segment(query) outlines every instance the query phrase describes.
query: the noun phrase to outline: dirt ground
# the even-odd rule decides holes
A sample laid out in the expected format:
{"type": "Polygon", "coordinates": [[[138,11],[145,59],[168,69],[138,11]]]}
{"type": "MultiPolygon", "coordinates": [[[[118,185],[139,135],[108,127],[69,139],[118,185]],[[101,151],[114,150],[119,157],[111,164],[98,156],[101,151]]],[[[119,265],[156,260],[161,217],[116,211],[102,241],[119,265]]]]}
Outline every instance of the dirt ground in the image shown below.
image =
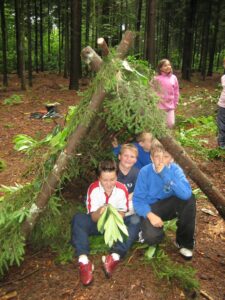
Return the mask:
{"type": "MultiPolygon", "coordinates": [[[[126,299],[149,299],[153,300],[194,299],[195,295],[186,296],[183,292],[175,283],[171,284],[165,281],[157,281],[149,264],[142,262],[143,250],[131,252],[129,257],[121,263],[111,279],[105,279],[101,266],[101,257],[97,255],[92,258],[95,265],[94,280],[92,285],[85,288],[80,285],[76,260],[69,264],[59,265],[55,262],[55,256],[50,250],[46,249],[36,252],[32,250],[32,245],[28,245],[24,262],[18,267],[13,267],[0,283],[0,300],[6,299],[31,300],[75,299],[80,300],[93,299],[98,300],[107,298],[111,300],[126,299]]],[[[9,185],[28,182],[35,175],[26,172],[29,161],[24,160],[24,155],[14,150],[12,140],[16,134],[27,134],[35,138],[42,137],[51,132],[55,125],[53,121],[30,119],[30,113],[44,110],[46,102],[60,102],[59,113],[65,116],[68,106],[78,103],[79,99],[75,91],[69,91],[67,87],[69,81],[53,74],[39,74],[34,77],[33,88],[24,92],[20,92],[18,80],[14,74],[10,76],[10,87],[6,90],[0,87],[0,158],[6,162],[7,168],[0,175],[0,184],[9,185]],[[3,100],[14,94],[23,95],[21,104],[11,106],[3,105],[3,100]]],[[[197,277],[200,283],[200,293],[196,299],[225,300],[225,222],[217,213],[212,204],[203,197],[198,199],[197,206],[196,245],[193,259],[189,262],[184,262],[173,245],[168,247],[167,252],[171,258],[175,261],[189,265],[197,270],[197,277]],[[208,209],[215,213],[215,215],[208,214],[202,210],[208,209]]],[[[222,194],[225,194],[225,162],[220,160],[202,161],[197,158],[196,162],[212,181],[222,194]]],[[[191,94],[195,95],[203,89],[213,90],[217,87],[219,80],[219,74],[203,82],[196,77],[192,83],[181,81],[181,94],[185,97],[191,94]]],[[[180,113],[186,116],[198,114],[197,108],[190,105],[185,107],[185,111],[180,109],[180,113]]],[[[210,142],[212,147],[216,147],[216,138],[210,142]]],[[[63,123],[63,118],[57,121],[63,123]]]]}

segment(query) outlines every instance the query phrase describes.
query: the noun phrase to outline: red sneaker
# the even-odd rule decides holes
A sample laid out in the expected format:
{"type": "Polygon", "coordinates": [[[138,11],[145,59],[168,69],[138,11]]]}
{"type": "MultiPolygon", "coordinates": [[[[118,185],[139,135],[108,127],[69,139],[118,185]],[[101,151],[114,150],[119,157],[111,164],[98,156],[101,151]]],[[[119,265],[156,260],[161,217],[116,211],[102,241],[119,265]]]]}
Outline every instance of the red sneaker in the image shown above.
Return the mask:
{"type": "Polygon", "coordinates": [[[113,272],[120,261],[121,260],[114,260],[112,256],[113,255],[107,255],[105,258],[103,255],[102,259],[103,263],[103,269],[107,278],[110,278],[112,274],[112,272],[113,272]]]}
{"type": "Polygon", "coordinates": [[[79,269],[80,279],[83,285],[87,286],[88,285],[93,281],[93,272],[94,268],[93,264],[89,261],[87,264],[79,263],[79,269]]]}

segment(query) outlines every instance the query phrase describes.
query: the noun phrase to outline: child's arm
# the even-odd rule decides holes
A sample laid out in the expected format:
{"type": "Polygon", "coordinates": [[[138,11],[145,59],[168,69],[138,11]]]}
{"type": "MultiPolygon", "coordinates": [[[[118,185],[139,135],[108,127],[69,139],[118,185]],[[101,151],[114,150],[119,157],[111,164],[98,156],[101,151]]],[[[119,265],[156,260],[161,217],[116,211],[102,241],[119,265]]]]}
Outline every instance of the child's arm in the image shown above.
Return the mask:
{"type": "Polygon", "coordinates": [[[121,147],[122,146],[118,144],[118,141],[116,137],[115,136],[112,142],[113,150],[114,155],[117,156],[119,155],[121,147]]]}
{"type": "Polygon", "coordinates": [[[179,84],[176,76],[174,74],[175,78],[174,93],[174,100],[175,108],[178,104],[179,98],[179,84]]]}

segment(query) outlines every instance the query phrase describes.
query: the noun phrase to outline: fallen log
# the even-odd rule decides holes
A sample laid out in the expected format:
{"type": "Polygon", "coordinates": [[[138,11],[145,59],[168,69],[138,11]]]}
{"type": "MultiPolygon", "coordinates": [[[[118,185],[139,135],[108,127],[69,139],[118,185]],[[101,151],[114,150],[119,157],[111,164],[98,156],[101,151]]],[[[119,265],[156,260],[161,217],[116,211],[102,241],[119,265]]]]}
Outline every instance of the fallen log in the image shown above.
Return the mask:
{"type": "Polygon", "coordinates": [[[183,168],[185,172],[199,187],[205,194],[218,211],[221,216],[225,219],[225,198],[219,190],[211,183],[209,179],[199,168],[192,160],[181,146],[170,136],[166,136],[159,139],[165,148],[174,158],[177,163],[183,168]]]}
{"type": "MultiPolygon", "coordinates": [[[[88,109],[89,111],[93,112],[92,116],[88,124],[83,123],[81,122],[75,130],[70,136],[68,140],[67,145],[64,150],[60,154],[52,170],[43,184],[34,204],[31,207],[29,215],[25,220],[22,225],[21,230],[25,238],[27,238],[31,232],[38,219],[45,208],[50,198],[54,193],[60,181],[60,179],[65,171],[71,159],[73,154],[84,138],[87,134],[88,128],[93,121],[95,113],[99,111],[102,103],[106,95],[103,85],[99,85],[98,89],[96,91],[93,95],[89,104],[88,109]]],[[[119,59],[123,59],[126,56],[127,52],[132,44],[134,38],[134,34],[132,32],[126,31],[118,47],[117,56],[119,59]]],[[[96,68],[98,70],[101,64],[101,60],[94,51],[93,49],[88,48],[87,56],[88,54],[90,57],[90,53],[94,53],[94,56],[98,62],[96,68]]]]}

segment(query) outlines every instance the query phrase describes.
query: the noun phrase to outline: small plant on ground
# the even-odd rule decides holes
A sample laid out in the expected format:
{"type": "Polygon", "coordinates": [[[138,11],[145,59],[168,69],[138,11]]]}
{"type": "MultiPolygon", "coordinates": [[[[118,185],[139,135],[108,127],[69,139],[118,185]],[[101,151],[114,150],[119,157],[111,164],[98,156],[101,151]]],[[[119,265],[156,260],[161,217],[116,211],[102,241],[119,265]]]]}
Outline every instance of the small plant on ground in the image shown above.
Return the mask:
{"type": "Polygon", "coordinates": [[[0,159],[0,172],[4,171],[6,168],[6,162],[2,159],[0,159]]]}
{"type": "Polygon", "coordinates": [[[19,104],[23,102],[22,99],[22,95],[17,95],[15,94],[11,96],[10,97],[5,99],[3,102],[4,105],[15,105],[19,104]]]}

